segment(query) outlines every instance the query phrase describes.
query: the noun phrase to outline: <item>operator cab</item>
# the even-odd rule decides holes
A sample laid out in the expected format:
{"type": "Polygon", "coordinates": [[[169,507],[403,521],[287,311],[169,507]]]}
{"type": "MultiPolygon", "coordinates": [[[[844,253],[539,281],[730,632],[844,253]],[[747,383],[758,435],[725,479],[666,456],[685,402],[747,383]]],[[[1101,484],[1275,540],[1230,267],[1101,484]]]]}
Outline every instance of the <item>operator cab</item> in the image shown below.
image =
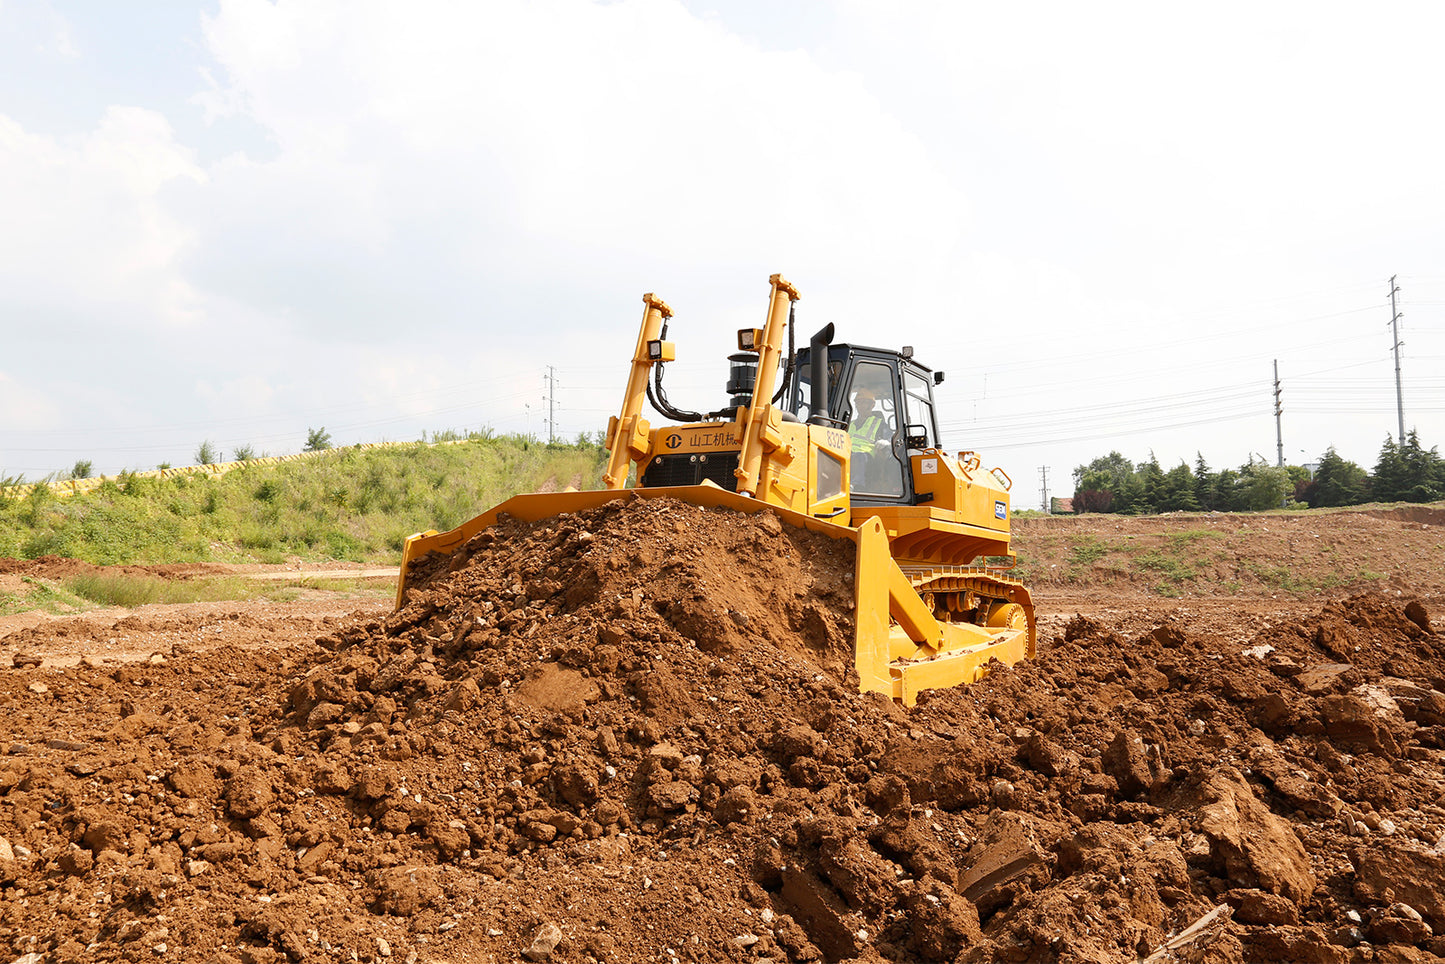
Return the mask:
{"type": "Polygon", "coordinates": [[[850,496],[855,505],[916,505],[919,501],[912,476],[910,454],[940,447],[932,387],[942,381],[942,374],[913,361],[910,347],[901,352],[842,344],[827,346],[827,412],[811,412],[811,348],[799,350],[794,368],[796,379],[785,407],[800,420],[848,429],[852,446],[850,496]]]}

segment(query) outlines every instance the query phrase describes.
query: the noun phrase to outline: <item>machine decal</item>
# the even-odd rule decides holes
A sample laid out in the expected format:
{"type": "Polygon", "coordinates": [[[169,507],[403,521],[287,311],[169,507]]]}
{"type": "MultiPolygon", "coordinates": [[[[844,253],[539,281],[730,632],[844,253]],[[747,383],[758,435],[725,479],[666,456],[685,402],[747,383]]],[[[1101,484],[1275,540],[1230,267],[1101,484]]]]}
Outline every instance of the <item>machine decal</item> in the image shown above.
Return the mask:
{"type": "Polygon", "coordinates": [[[730,429],[725,431],[720,430],[710,431],[696,431],[691,433],[688,438],[688,446],[696,447],[736,446],[738,441],[734,432],[730,429]]]}
{"type": "Polygon", "coordinates": [[[1002,501],[995,501],[995,517],[998,519],[1003,519],[1007,518],[1007,504],[1002,501]]]}
{"type": "Polygon", "coordinates": [[[681,443],[681,436],[676,433],[671,433],[665,437],[664,444],[670,449],[676,449],[681,443]]]}
{"type": "Polygon", "coordinates": [[[925,458],[920,461],[920,470],[921,474],[929,474],[927,475],[937,474],[938,470],[938,462],[937,458],[925,458]]]}

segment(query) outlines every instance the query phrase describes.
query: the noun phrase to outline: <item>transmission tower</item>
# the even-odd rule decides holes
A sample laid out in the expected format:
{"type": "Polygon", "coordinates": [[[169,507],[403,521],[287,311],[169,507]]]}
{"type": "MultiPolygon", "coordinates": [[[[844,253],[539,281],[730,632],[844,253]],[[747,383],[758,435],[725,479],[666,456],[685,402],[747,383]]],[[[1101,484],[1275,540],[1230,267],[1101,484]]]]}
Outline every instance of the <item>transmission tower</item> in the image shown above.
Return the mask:
{"type": "Polygon", "coordinates": [[[547,412],[548,438],[549,444],[555,440],[555,418],[556,380],[555,367],[548,365],[544,377],[547,388],[544,400],[547,404],[547,412]]]}
{"type": "Polygon", "coordinates": [[[1399,289],[1396,283],[1396,276],[1392,276],[1390,280],[1390,294],[1392,317],[1391,321],[1396,383],[1399,438],[1399,444],[1403,446],[1405,440],[1401,380],[1400,349],[1402,344],[1398,335],[1398,324],[1402,315],[1397,309],[1397,296],[1399,289]]]}
{"type": "Polygon", "coordinates": [[[1277,467],[1284,467],[1284,460],[1282,434],[1282,416],[1281,388],[1278,371],[1278,363],[1277,358],[1274,362],[1274,392],[1277,435],[1277,467]]]}
{"type": "Polygon", "coordinates": [[[1042,511],[1048,514],[1051,512],[1051,505],[1048,492],[1048,467],[1040,467],[1041,485],[1042,511]]]}

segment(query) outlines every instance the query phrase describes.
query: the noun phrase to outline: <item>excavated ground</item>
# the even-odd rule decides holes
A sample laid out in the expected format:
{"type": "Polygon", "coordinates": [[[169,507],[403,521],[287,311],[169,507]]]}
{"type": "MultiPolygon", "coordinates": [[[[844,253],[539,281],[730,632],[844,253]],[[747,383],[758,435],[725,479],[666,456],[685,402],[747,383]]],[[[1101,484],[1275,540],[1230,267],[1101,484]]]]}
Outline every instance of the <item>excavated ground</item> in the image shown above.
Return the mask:
{"type": "MultiPolygon", "coordinates": [[[[399,613],[375,604],[352,615],[298,605],[173,607],[123,618],[50,618],[0,636],[0,704],[7,724],[0,755],[0,941],[18,961],[430,962],[539,961],[1424,961],[1445,958],[1445,639],[1432,628],[1445,554],[1418,520],[1361,525],[1371,541],[1421,537],[1398,569],[1318,593],[1161,599],[1134,585],[1089,587],[1077,576],[1039,587],[1040,658],[965,689],[932,694],[911,711],[855,692],[850,668],[852,545],[757,518],[662,501],[636,501],[536,524],[504,521],[413,592],[399,613]]],[[[1043,522],[1021,527],[1020,548],[1048,533],[1043,522]]]]}

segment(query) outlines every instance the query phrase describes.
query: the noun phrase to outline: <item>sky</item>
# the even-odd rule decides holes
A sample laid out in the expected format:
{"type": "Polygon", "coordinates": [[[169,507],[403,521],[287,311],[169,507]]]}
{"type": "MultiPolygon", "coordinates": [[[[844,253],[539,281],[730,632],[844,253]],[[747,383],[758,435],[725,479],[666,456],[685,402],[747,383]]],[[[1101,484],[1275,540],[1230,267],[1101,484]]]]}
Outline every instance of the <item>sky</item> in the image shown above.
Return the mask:
{"type": "Polygon", "coordinates": [[[720,407],[735,329],[762,325],[773,272],[797,285],[799,341],[831,321],[843,342],[899,348],[947,374],[938,392],[943,442],[1006,470],[1021,508],[1071,491],[1073,468],[1112,451],[1169,468],[1202,457],[1213,469],[1278,458],[1273,379],[1278,364],[1284,461],[1313,462],[1329,447],[1369,469],[1398,424],[1390,278],[1395,279],[1404,424],[1428,446],[1445,445],[1445,145],[1438,103],[1445,90],[1445,7],[1432,3],[1038,3],[623,0],[83,2],[0,0],[0,476],[44,477],[89,460],[96,474],[192,463],[203,440],[219,452],[295,453],[323,426],[336,444],[410,439],[445,430],[575,436],[600,430],[619,407],[647,291],[674,307],[668,394],[683,409],[720,407]]]}

